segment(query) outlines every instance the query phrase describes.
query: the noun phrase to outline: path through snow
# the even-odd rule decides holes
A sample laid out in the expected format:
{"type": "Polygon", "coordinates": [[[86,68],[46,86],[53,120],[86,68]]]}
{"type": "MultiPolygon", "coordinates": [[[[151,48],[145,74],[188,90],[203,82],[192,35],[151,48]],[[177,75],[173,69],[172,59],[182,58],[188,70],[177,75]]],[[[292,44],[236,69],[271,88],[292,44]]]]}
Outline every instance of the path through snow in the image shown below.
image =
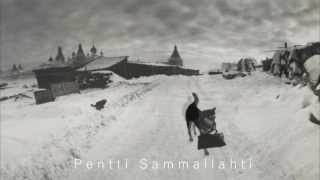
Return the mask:
{"type": "MultiPolygon", "coordinates": [[[[317,167],[319,163],[319,155],[317,151],[319,147],[319,129],[305,120],[301,119],[297,123],[287,124],[296,121],[293,114],[287,114],[295,111],[296,106],[288,106],[288,102],[283,103],[281,98],[288,93],[292,87],[284,85],[280,80],[261,74],[250,77],[229,81],[219,78],[213,78],[208,76],[196,77],[164,77],[160,85],[141,100],[134,103],[119,116],[116,124],[110,130],[99,134],[99,144],[82,157],[83,163],[90,161],[102,161],[107,162],[111,159],[116,160],[129,159],[128,168],[110,170],[108,166],[101,170],[95,166],[89,171],[86,166],[78,166],[68,179],[103,179],[107,177],[111,179],[245,179],[305,179],[316,179],[320,173],[317,167]],[[211,156],[205,157],[202,151],[196,150],[196,142],[190,143],[187,136],[186,127],[183,115],[185,108],[191,100],[191,92],[198,92],[200,99],[200,109],[217,107],[217,119],[218,129],[225,134],[227,146],[216,149],[210,149],[211,156]],[[204,159],[226,162],[226,168],[220,170],[217,166],[197,169],[190,168],[186,169],[177,168],[177,162],[184,160],[189,162],[198,161],[204,161],[204,159]],[[301,145],[298,150],[301,154],[297,161],[305,164],[294,164],[296,161],[291,159],[287,160],[287,156],[280,151],[284,150],[287,154],[296,153],[297,149],[291,149],[301,145]],[[248,163],[245,169],[240,168],[240,161],[252,159],[252,168],[248,170],[248,163]],[[174,162],[174,169],[169,169],[161,165],[164,160],[174,162]],[[142,164],[138,161],[144,158],[148,160],[148,169],[142,170],[142,164]],[[239,166],[235,169],[229,168],[230,159],[236,160],[239,166]],[[303,132],[287,131],[291,128],[296,128],[297,125],[302,126],[303,132]],[[152,169],[152,160],[159,162],[160,166],[158,169],[152,169]],[[283,132],[287,132],[289,137],[282,138],[283,132]],[[285,142],[278,141],[277,139],[286,140],[285,142]],[[291,140],[293,135],[296,141],[291,140]],[[280,101],[275,97],[280,96],[280,101]]],[[[306,120],[306,113],[302,115],[306,120]]]]}

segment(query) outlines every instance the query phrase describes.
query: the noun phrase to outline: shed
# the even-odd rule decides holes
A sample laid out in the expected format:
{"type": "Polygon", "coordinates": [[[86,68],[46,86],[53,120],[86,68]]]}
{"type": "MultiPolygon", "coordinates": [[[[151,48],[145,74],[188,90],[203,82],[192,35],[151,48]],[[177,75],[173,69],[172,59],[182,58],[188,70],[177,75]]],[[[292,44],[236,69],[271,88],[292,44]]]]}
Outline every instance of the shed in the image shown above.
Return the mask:
{"type": "Polygon", "coordinates": [[[51,85],[54,84],[65,82],[75,82],[76,80],[76,75],[75,70],[68,66],[64,66],[60,67],[56,67],[42,68],[33,70],[33,71],[35,74],[38,84],[38,86],[39,88],[50,89],[51,85]]]}

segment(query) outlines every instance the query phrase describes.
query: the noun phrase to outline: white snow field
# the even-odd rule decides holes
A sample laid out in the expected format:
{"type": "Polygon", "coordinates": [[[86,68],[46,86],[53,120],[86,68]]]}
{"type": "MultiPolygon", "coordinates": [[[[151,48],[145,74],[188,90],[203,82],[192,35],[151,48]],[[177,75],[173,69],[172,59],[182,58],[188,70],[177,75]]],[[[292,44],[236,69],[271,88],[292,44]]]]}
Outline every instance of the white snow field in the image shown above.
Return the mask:
{"type": "MultiPolygon", "coordinates": [[[[187,179],[207,180],[211,179],[274,180],[318,180],[320,176],[319,171],[320,128],[308,120],[310,111],[319,117],[320,109],[317,99],[307,87],[286,85],[282,80],[260,72],[256,72],[249,76],[226,81],[220,76],[155,76],[124,81],[119,78],[107,89],[93,89],[70,95],[60,97],[54,102],[39,105],[35,105],[34,99],[9,100],[0,102],[1,108],[1,179],[68,179],[72,180],[119,179],[140,179],[187,179]],[[211,148],[209,157],[202,152],[197,150],[197,137],[190,143],[184,118],[184,111],[192,100],[190,92],[196,92],[200,98],[199,109],[216,108],[216,121],[218,130],[224,134],[227,145],[221,148],[211,148]],[[108,100],[105,108],[99,112],[89,105],[104,98],[108,100]],[[189,167],[183,169],[177,165],[182,161],[189,162],[189,167]],[[165,161],[173,164],[173,168],[163,165],[165,161]],[[230,165],[230,161],[236,161],[236,168],[230,165]],[[211,166],[204,167],[205,159],[211,166]],[[118,159],[120,163],[120,169],[115,165],[118,159]],[[127,167],[123,164],[127,159],[127,167]],[[201,167],[194,166],[198,162],[201,167]],[[241,160],[245,163],[242,167],[241,160]]],[[[0,91],[1,96],[23,91],[32,96],[32,88],[22,88],[23,84],[34,83],[31,81],[8,82],[11,88],[0,91]]]]}

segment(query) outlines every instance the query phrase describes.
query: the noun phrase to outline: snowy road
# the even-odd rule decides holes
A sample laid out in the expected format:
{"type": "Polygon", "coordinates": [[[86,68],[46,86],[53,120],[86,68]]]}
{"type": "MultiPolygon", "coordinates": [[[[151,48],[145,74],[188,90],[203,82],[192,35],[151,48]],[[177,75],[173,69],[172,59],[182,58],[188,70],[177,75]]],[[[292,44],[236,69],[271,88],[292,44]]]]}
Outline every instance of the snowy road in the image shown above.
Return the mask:
{"type": "Polygon", "coordinates": [[[223,178],[225,173],[213,169],[207,170],[186,170],[168,169],[160,168],[156,170],[149,168],[145,170],[139,169],[138,163],[140,159],[144,158],[150,160],[171,160],[175,161],[180,160],[195,160],[200,158],[204,158],[203,152],[199,152],[195,149],[195,145],[188,142],[186,127],[182,114],[183,107],[186,102],[187,92],[189,92],[188,88],[188,79],[178,84],[174,79],[167,79],[165,83],[149,94],[143,100],[131,105],[118,119],[118,123],[112,129],[101,136],[101,141],[98,146],[93,149],[86,155],[84,159],[93,160],[105,160],[106,162],[110,159],[128,159],[129,163],[128,169],[116,170],[107,169],[109,168],[88,171],[85,167],[76,171],[74,179],[102,179],[105,177],[112,179],[132,179],[132,175],[136,179],[193,179],[198,178],[205,179],[205,177],[211,176],[223,178]]]}
{"type": "MultiPolygon", "coordinates": [[[[262,97],[275,98],[275,91],[266,91],[271,82],[272,87],[283,91],[287,90],[279,80],[266,80],[262,83],[258,83],[250,78],[234,82],[221,79],[213,79],[194,77],[189,78],[181,77],[177,78],[164,78],[160,85],[143,98],[130,105],[118,118],[116,124],[98,137],[100,143],[82,157],[82,161],[71,174],[70,179],[190,179],[289,179],[300,178],[294,172],[290,172],[284,167],[285,163],[280,163],[278,157],[272,157],[273,153],[269,152],[273,148],[277,149],[268,138],[277,138],[281,132],[274,134],[264,131],[258,137],[246,135],[246,131],[258,129],[257,124],[265,125],[260,122],[253,123],[253,126],[240,129],[239,121],[270,121],[270,123],[281,120],[281,113],[287,115],[287,111],[283,112],[275,107],[269,108],[254,99],[258,99],[262,97]],[[198,92],[200,99],[201,110],[217,106],[217,119],[218,129],[225,134],[227,146],[221,148],[209,150],[211,155],[207,157],[202,152],[196,149],[196,139],[194,143],[189,143],[183,114],[186,107],[191,101],[191,92],[198,92]],[[194,161],[202,163],[206,159],[210,160],[214,159],[214,166],[205,167],[201,163],[199,169],[190,167],[184,169],[178,167],[178,161],[188,161],[191,167],[194,161]],[[107,164],[111,160],[120,160],[122,164],[119,170],[114,164],[112,170],[107,164]],[[274,113],[280,113],[279,117],[271,120],[270,110],[279,111],[274,113]],[[175,163],[172,169],[162,164],[167,161],[175,163]],[[241,112],[241,106],[247,106],[249,102],[254,109],[247,108],[241,112]],[[230,167],[230,160],[236,161],[236,168],[230,167]],[[105,162],[105,168],[98,167],[97,162],[105,162]],[[93,168],[89,170],[86,164],[93,162],[93,168]],[[260,114],[253,114],[257,107],[260,114]],[[245,161],[245,166],[241,167],[241,160],[245,161]],[[219,163],[225,163],[225,167],[219,167],[219,163]],[[127,167],[122,162],[127,159],[127,167]],[[249,158],[253,167],[249,168],[249,158]],[[241,84],[242,88],[234,88],[241,84]],[[145,160],[145,165],[140,161],[145,160]]],[[[272,129],[277,125],[281,126],[280,122],[272,123],[272,129]]],[[[317,136],[315,136],[312,143],[317,143],[317,136]]],[[[316,166],[316,158],[312,163],[316,166]]],[[[270,126],[261,129],[270,128],[270,126]]]]}
{"type": "Polygon", "coordinates": [[[11,179],[66,179],[73,180],[82,179],[86,180],[103,179],[196,179],[200,180],[215,179],[223,180],[240,179],[274,180],[299,179],[317,180],[319,176],[319,148],[320,134],[319,127],[309,122],[308,117],[309,112],[316,107],[315,98],[307,88],[292,87],[284,84],[280,79],[258,72],[251,76],[230,80],[226,80],[219,76],[198,76],[194,77],[174,76],[160,76],[138,79],[127,82],[118,83],[107,89],[84,92],[79,95],[64,96],[54,102],[38,106],[32,105],[30,100],[4,104],[10,111],[3,113],[2,118],[1,147],[3,160],[1,168],[5,174],[1,176],[11,179]],[[221,148],[209,149],[210,156],[204,156],[203,151],[197,151],[197,137],[194,142],[189,142],[184,117],[185,108],[192,102],[191,92],[196,92],[200,99],[199,109],[205,109],[216,107],[218,130],[224,133],[227,146],[221,148]],[[108,101],[106,108],[99,112],[89,107],[89,103],[106,97],[108,101]],[[178,162],[188,162],[189,167],[181,168],[178,162]],[[75,159],[80,159],[82,163],[75,166],[75,159]],[[237,163],[235,168],[230,166],[230,161],[237,163]],[[172,162],[173,169],[163,162],[172,162]],[[120,160],[120,168],[117,168],[117,160],[120,160]],[[51,114],[50,118],[44,118],[47,114],[51,114]],[[207,162],[206,168],[203,162],[207,162]],[[195,166],[199,162],[199,168],[195,166]],[[15,112],[18,108],[20,113],[15,112]]]}

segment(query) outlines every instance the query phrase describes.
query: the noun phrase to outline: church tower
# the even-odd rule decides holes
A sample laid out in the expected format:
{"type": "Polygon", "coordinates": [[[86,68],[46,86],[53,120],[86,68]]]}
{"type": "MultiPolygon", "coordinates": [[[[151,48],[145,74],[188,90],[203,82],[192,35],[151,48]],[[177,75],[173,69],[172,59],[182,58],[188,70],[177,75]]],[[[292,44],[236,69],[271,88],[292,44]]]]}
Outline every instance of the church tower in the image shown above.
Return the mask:
{"type": "Polygon", "coordinates": [[[178,50],[177,46],[175,44],[173,52],[171,56],[168,61],[168,64],[173,65],[179,66],[183,66],[183,62],[182,58],[181,58],[179,53],[178,50]]]}
{"type": "Polygon", "coordinates": [[[58,62],[61,63],[65,63],[65,58],[62,51],[62,47],[60,46],[58,46],[58,51],[55,59],[57,63],[58,62]]]}
{"type": "Polygon", "coordinates": [[[85,54],[82,48],[82,45],[80,44],[78,45],[77,58],[78,60],[83,59],[85,58],[85,54]]]}
{"type": "Polygon", "coordinates": [[[91,49],[90,48],[91,55],[92,57],[96,56],[97,50],[95,46],[94,47],[94,43],[91,49]]]}

